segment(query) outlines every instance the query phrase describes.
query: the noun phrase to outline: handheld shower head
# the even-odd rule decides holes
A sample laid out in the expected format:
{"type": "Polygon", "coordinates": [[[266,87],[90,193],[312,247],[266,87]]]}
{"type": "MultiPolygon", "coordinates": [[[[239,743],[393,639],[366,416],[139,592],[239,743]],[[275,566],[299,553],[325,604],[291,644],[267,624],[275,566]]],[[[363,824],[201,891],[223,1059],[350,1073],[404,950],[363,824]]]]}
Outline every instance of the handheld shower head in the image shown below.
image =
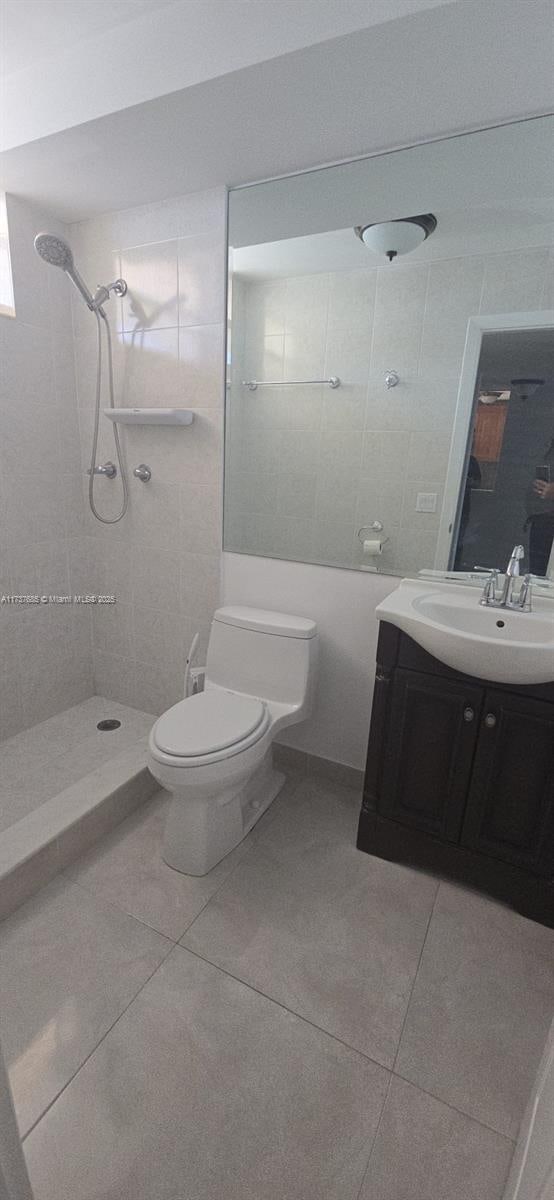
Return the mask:
{"type": "Polygon", "coordinates": [[[43,232],[36,235],[34,245],[37,252],[47,263],[57,266],[66,271],[70,271],[73,267],[73,257],[71,249],[67,243],[56,235],[43,232]]]}
{"type": "Polygon", "coordinates": [[[93,297],[74,265],[73,255],[70,246],[61,238],[53,234],[43,232],[36,235],[34,242],[35,250],[44,261],[60,268],[67,274],[84,299],[91,311],[96,310],[93,297]]]}

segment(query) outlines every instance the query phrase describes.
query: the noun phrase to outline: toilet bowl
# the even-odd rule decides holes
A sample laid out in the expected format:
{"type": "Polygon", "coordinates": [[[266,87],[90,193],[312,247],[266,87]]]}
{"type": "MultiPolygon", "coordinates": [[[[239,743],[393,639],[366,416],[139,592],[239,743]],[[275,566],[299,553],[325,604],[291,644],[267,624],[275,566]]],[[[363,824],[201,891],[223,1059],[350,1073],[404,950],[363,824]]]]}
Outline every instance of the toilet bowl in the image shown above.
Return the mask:
{"type": "Polygon", "coordinates": [[[272,745],[278,730],[305,719],[311,711],[317,651],[317,629],[314,621],[285,614],[244,607],[225,607],[215,612],[208,647],[204,692],[180,701],[160,717],[150,732],[148,766],[155,779],[173,796],[165,829],[163,857],[171,867],[193,876],[207,873],[244,838],[281,789],[285,777],[273,768],[272,745]]]}

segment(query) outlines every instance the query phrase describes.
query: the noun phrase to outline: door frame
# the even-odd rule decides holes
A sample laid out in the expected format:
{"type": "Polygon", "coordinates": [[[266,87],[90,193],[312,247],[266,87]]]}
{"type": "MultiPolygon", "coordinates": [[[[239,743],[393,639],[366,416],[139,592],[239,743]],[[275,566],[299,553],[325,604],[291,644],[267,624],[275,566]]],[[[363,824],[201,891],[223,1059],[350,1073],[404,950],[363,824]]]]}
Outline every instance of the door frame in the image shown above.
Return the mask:
{"type": "Polygon", "coordinates": [[[447,471],[441,517],[435,555],[435,568],[441,570],[452,569],[461,512],[461,485],[465,475],[471,447],[471,419],[473,411],[478,368],[484,333],[512,330],[527,330],[554,327],[554,309],[541,311],[502,313],[489,316],[481,315],[469,318],[468,322],[447,471]]]}

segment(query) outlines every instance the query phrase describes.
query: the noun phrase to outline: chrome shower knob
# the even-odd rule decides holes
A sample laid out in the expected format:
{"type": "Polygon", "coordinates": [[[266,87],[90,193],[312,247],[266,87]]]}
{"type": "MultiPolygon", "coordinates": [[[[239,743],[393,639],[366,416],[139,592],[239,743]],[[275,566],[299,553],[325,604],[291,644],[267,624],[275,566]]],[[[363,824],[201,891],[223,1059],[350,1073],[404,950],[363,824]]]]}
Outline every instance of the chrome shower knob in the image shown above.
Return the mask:
{"type": "Polygon", "coordinates": [[[95,466],[93,470],[89,469],[87,470],[87,474],[102,475],[111,479],[117,475],[117,467],[113,462],[109,461],[103,465],[95,466]]]}
{"type": "Polygon", "coordinates": [[[143,482],[148,482],[151,478],[151,470],[148,465],[144,464],[140,464],[134,468],[133,473],[134,476],[139,479],[143,482]]]}

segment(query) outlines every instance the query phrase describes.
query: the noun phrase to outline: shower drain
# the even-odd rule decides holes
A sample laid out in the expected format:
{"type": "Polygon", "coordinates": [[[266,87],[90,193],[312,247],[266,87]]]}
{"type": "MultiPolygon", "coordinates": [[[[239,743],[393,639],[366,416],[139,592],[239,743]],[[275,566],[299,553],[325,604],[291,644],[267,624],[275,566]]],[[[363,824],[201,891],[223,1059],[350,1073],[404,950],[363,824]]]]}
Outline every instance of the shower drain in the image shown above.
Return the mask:
{"type": "Polygon", "coordinates": [[[100,731],[109,731],[117,729],[121,726],[121,722],[116,719],[106,719],[99,722],[98,721],[97,728],[100,731]]]}

